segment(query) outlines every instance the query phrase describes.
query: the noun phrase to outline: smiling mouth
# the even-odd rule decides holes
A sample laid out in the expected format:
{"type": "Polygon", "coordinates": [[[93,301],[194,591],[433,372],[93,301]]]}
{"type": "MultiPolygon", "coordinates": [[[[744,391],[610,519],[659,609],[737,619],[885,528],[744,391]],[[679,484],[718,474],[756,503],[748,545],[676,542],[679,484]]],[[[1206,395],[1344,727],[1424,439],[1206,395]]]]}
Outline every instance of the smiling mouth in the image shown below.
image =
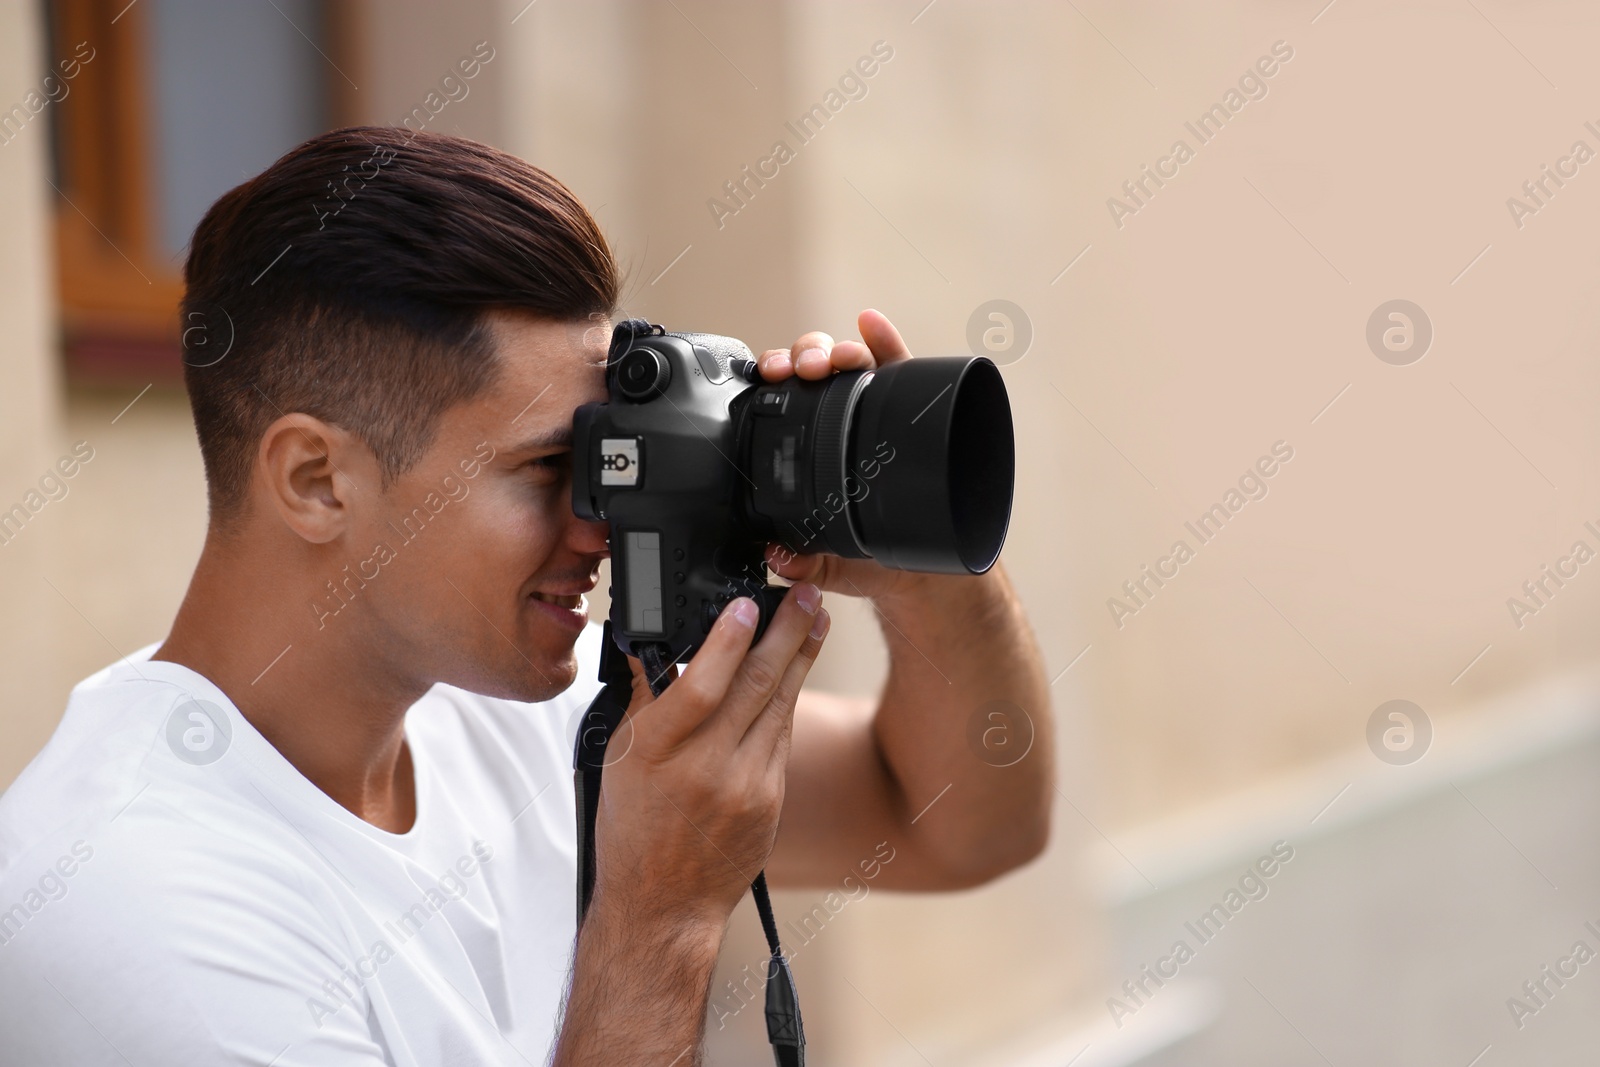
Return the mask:
{"type": "Polygon", "coordinates": [[[586,600],[582,594],[560,595],[535,591],[532,595],[533,598],[574,612],[585,606],[586,600]]]}

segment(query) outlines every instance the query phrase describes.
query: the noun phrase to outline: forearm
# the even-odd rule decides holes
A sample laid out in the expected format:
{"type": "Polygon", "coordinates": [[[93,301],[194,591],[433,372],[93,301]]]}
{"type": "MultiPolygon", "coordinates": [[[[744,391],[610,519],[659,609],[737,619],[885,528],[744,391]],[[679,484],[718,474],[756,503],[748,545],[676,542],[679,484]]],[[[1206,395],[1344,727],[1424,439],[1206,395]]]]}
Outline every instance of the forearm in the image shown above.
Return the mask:
{"type": "Polygon", "coordinates": [[[889,675],[873,726],[875,741],[900,794],[909,846],[921,851],[960,881],[981,881],[1031,858],[1045,845],[1052,797],[1054,741],[1052,711],[1041,658],[1017,596],[998,566],[983,577],[924,576],[876,602],[890,657],[889,675]]]}
{"type": "Polygon", "coordinates": [[[710,984],[726,924],[707,918],[662,919],[629,913],[596,895],[577,941],[571,985],[552,1067],[597,1067],[621,1063],[655,1067],[694,1067],[701,1062],[701,1045],[710,984]]]}

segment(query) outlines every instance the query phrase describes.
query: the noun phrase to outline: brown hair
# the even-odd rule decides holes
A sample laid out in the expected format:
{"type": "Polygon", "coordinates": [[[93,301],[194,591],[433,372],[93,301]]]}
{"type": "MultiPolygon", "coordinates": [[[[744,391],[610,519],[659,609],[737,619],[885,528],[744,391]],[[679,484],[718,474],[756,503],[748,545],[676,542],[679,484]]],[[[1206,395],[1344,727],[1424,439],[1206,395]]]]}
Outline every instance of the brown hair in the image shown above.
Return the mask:
{"type": "Polygon", "coordinates": [[[185,379],[206,471],[212,521],[233,519],[243,503],[259,438],[274,419],[289,411],[309,414],[356,433],[376,454],[386,489],[426,452],[442,412],[479,394],[494,382],[498,368],[484,311],[514,307],[560,322],[614,313],[619,285],[615,261],[596,221],[569,190],[545,171],[505,152],[463,138],[384,127],[353,127],[322,134],[291,150],[260,175],[228,192],[211,207],[195,231],[186,265],[183,313],[185,379]]]}

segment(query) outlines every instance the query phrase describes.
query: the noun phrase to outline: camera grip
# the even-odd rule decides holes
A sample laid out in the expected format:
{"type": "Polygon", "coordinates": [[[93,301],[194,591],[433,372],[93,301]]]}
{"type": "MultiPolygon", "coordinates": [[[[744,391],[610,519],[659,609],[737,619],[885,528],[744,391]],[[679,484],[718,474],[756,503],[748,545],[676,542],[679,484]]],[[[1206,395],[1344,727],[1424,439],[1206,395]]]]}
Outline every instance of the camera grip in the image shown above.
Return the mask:
{"type": "Polygon", "coordinates": [[[791,587],[773,585],[769,584],[755,591],[753,597],[758,606],[760,613],[752,640],[752,644],[760,640],[783,600],[791,587]]]}

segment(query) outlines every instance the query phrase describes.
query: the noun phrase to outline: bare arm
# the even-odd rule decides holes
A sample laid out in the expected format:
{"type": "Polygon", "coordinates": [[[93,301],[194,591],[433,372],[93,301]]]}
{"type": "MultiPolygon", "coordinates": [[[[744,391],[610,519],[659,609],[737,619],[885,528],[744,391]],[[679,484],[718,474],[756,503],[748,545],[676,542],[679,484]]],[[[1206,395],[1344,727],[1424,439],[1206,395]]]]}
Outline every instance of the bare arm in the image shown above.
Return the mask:
{"type": "MultiPolygon", "coordinates": [[[[1053,725],[1047,686],[1036,646],[1011,586],[998,569],[980,578],[939,576],[911,581],[899,595],[874,599],[891,658],[888,679],[879,704],[804,691],[798,707],[780,835],[767,869],[775,886],[835,886],[886,840],[896,852],[875,883],[881,887],[920,890],[959,888],[979,884],[1033,858],[1047,842],[1053,778],[1053,725]]],[[[826,589],[830,580],[812,575],[826,589]]]]}
{"type": "Polygon", "coordinates": [[[725,926],[713,920],[646,918],[631,913],[627,905],[596,895],[580,934],[554,1067],[622,1063],[684,1067],[699,1063],[709,988],[725,926]]]}

